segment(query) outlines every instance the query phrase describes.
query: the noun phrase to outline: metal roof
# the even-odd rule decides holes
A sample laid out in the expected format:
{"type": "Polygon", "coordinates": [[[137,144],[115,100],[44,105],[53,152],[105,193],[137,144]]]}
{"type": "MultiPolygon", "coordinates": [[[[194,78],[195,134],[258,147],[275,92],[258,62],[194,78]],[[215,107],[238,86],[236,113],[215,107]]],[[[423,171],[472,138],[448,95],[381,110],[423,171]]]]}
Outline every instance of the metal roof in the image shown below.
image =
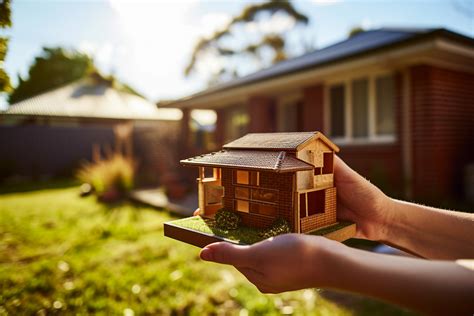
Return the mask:
{"type": "Polygon", "coordinates": [[[226,149],[253,149],[276,150],[282,150],[295,151],[303,144],[312,139],[320,138],[323,141],[330,147],[338,153],[339,148],[335,145],[321,133],[316,131],[312,132],[296,132],[274,133],[250,133],[223,146],[226,149]]]}
{"type": "MultiPolygon", "coordinates": [[[[416,28],[382,28],[375,30],[371,30],[359,33],[345,40],[329,46],[298,57],[286,60],[264,69],[240,78],[235,79],[200,92],[182,99],[185,100],[210,94],[285,75],[317,67],[331,63],[377,51],[401,45],[436,36],[443,36],[466,42],[470,45],[474,45],[474,39],[444,29],[416,28]]],[[[178,100],[168,105],[174,107],[174,103],[178,103],[182,100],[178,100]]]]}
{"type": "Polygon", "coordinates": [[[135,95],[115,89],[109,84],[105,82],[98,82],[89,77],[80,80],[11,105],[2,115],[27,116],[50,117],[110,119],[143,120],[177,120],[181,119],[181,112],[176,109],[158,109],[155,104],[135,95]]]}
{"type": "Polygon", "coordinates": [[[221,150],[221,151],[198,156],[179,161],[184,165],[191,166],[216,167],[222,167],[255,170],[261,170],[275,172],[279,173],[300,171],[305,170],[313,170],[313,166],[295,157],[288,154],[284,151],[229,150],[221,150]]]}

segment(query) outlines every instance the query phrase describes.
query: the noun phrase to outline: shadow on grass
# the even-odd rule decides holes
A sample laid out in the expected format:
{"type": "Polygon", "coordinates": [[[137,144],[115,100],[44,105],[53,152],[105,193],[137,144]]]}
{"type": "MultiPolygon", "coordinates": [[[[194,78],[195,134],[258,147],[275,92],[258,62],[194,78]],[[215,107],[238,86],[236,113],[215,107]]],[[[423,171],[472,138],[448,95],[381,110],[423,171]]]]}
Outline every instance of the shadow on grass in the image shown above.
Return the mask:
{"type": "Polygon", "coordinates": [[[41,190],[54,189],[59,189],[71,187],[75,186],[79,186],[80,183],[76,180],[71,178],[66,178],[64,179],[55,179],[36,181],[27,181],[15,183],[0,183],[0,194],[21,193],[41,190]]]}

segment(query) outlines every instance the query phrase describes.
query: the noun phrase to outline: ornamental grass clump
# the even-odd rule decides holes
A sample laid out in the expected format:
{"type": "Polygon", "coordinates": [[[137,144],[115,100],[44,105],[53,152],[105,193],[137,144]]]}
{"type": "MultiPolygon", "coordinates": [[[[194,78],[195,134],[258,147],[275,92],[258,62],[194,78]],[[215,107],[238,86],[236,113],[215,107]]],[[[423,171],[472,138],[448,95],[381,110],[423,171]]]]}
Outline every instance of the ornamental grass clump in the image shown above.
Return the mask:
{"type": "Polygon", "coordinates": [[[221,229],[226,230],[234,230],[238,228],[240,224],[241,220],[240,216],[236,213],[225,209],[221,209],[216,212],[215,217],[216,226],[221,229]]]}
{"type": "Polygon", "coordinates": [[[113,201],[125,197],[128,192],[132,190],[134,185],[135,167],[133,160],[117,154],[112,156],[111,158],[92,163],[88,163],[82,166],[77,173],[77,178],[82,182],[90,184],[93,190],[101,200],[108,201],[113,201]]]}
{"type": "Polygon", "coordinates": [[[272,224],[271,226],[261,232],[260,235],[263,239],[265,239],[276,236],[282,234],[291,233],[290,228],[288,222],[282,218],[277,218],[272,224]]]}

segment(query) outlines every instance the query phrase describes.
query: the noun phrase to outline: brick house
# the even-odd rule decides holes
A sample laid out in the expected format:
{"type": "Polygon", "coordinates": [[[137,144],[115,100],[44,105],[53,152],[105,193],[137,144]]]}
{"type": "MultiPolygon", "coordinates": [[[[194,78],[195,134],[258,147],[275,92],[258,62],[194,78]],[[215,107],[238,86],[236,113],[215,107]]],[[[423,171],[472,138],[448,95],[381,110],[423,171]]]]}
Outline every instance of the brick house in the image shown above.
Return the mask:
{"type": "Polygon", "coordinates": [[[278,218],[283,218],[288,222],[293,232],[307,233],[336,223],[336,191],[333,180],[333,165],[334,153],[340,149],[319,132],[300,132],[298,133],[257,133],[249,134],[223,146],[223,150],[182,160],[183,165],[199,167],[198,187],[199,207],[202,216],[212,217],[217,210],[221,208],[237,212],[241,217],[244,225],[263,228],[270,226],[278,218]]]}
{"type": "Polygon", "coordinates": [[[474,144],[474,39],[443,29],[390,29],[385,28],[360,33],[341,42],[283,62],[249,75],[208,89],[169,104],[183,110],[182,139],[190,155],[205,152],[211,148],[197,148],[192,143],[188,120],[193,109],[211,109],[216,111],[217,117],[213,146],[217,148],[249,132],[284,132],[321,131],[341,148],[341,156],[349,165],[393,195],[442,202],[461,197],[463,193],[463,171],[469,163],[474,162],[473,148],[474,144]]]}

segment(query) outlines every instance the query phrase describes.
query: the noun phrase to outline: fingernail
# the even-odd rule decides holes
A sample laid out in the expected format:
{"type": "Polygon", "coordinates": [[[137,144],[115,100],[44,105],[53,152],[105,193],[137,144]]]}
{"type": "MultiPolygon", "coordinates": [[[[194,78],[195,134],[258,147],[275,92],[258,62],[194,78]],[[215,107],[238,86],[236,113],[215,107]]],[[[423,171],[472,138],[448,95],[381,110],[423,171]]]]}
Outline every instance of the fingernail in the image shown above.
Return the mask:
{"type": "Polygon", "coordinates": [[[212,250],[208,248],[205,248],[201,251],[200,255],[201,259],[205,260],[206,261],[213,261],[213,254],[212,250]]]}

